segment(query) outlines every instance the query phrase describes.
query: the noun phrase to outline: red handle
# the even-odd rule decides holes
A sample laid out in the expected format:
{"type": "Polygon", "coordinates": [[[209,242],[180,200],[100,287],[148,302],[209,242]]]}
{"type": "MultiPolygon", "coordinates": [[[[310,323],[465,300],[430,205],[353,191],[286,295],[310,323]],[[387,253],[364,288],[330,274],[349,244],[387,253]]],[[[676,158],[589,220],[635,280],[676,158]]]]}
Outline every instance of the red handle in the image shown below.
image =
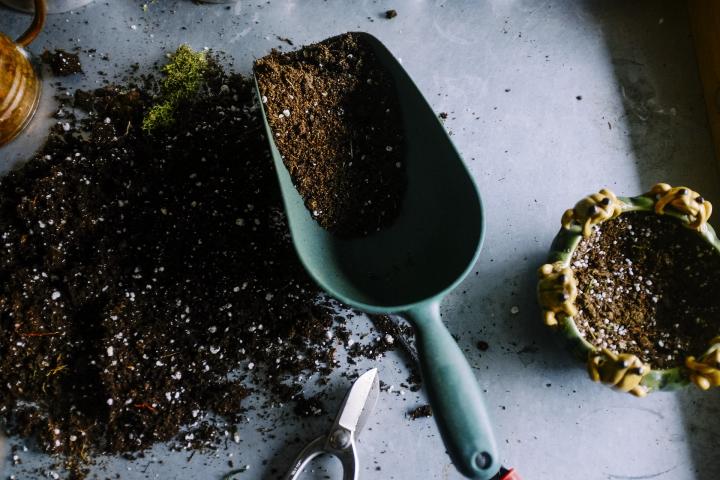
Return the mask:
{"type": "Polygon", "coordinates": [[[500,477],[500,480],[522,480],[518,473],[513,469],[511,467],[504,475],[500,477]]]}

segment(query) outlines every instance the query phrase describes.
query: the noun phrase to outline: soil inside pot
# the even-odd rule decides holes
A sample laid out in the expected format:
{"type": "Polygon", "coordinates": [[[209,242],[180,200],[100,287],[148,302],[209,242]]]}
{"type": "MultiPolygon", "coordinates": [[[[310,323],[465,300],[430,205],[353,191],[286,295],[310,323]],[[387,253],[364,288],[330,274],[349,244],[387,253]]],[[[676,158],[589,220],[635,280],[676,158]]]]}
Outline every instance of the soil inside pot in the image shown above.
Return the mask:
{"type": "MultiPolygon", "coordinates": [[[[101,452],[124,452],[142,449],[160,441],[176,438],[177,449],[217,448],[234,438],[250,383],[277,401],[308,405],[302,393],[311,374],[322,384],[337,365],[336,348],[343,343],[348,348],[353,340],[344,323],[352,315],[329,304],[306,274],[292,248],[275,175],[263,134],[251,80],[226,72],[211,58],[201,92],[178,107],[183,112],[170,127],[147,135],[140,126],[153,101],[152,92],[134,85],[110,86],[92,91],[76,91],[74,104],[61,104],[58,123],[41,152],[0,181],[0,413],[12,433],[35,438],[44,451],[66,454],[74,475],[82,476],[82,464],[101,452]],[[78,121],[80,109],[87,117],[78,121]]],[[[393,346],[384,333],[367,336],[359,353],[375,358],[393,346]]]]}
{"type": "Polygon", "coordinates": [[[574,320],[584,338],[597,347],[604,347],[619,353],[633,353],[656,370],[682,365],[687,355],[699,355],[707,349],[709,340],[720,333],[720,254],[694,232],[686,228],[675,218],[644,212],[629,212],[598,226],[590,237],[581,241],[572,258],[571,265],[578,283],[577,314],[574,320]]]}
{"type": "Polygon", "coordinates": [[[340,236],[351,237],[367,235],[391,224],[399,212],[406,184],[404,158],[405,149],[399,105],[392,80],[361,36],[350,33],[335,37],[290,53],[274,52],[256,61],[255,70],[269,122],[274,134],[276,143],[294,183],[316,221],[323,227],[340,236]]]}

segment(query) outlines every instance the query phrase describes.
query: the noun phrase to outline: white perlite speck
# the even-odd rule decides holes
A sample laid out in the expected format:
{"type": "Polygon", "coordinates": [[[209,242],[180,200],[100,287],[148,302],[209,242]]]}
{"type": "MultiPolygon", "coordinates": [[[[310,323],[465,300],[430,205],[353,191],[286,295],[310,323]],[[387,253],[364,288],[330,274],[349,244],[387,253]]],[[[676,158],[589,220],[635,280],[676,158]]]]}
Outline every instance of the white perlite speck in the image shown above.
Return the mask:
{"type": "Polygon", "coordinates": [[[114,349],[111,345],[110,347],[107,347],[107,355],[108,357],[112,357],[114,354],[114,349]]]}
{"type": "Polygon", "coordinates": [[[519,313],[519,311],[520,311],[518,306],[512,306],[510,310],[511,314],[515,315],[519,313]]]}
{"type": "Polygon", "coordinates": [[[56,300],[60,298],[61,297],[61,293],[58,291],[54,291],[51,295],[51,299],[54,300],[56,300]]]}
{"type": "Polygon", "coordinates": [[[290,110],[288,109],[284,109],[283,112],[282,112],[285,117],[289,117],[290,115],[290,110]]]}

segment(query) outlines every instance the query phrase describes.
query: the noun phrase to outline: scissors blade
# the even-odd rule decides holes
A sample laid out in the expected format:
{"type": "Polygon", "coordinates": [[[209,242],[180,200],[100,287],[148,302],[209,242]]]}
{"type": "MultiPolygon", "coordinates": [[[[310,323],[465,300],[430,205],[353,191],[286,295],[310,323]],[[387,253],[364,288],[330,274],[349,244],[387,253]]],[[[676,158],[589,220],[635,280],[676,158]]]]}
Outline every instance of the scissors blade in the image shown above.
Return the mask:
{"type": "Polygon", "coordinates": [[[335,423],[340,426],[352,432],[357,436],[366,423],[376,404],[379,394],[379,380],[377,369],[373,368],[362,375],[356,380],[348,393],[335,423]]]}

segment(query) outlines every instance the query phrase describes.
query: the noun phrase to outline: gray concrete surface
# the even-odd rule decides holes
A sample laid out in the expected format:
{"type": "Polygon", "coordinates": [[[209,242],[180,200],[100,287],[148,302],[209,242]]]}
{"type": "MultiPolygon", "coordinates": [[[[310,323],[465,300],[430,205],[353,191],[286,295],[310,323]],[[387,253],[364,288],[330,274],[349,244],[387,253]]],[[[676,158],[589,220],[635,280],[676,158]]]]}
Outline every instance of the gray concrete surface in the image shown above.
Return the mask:
{"type": "MultiPolygon", "coordinates": [[[[720,181],[708,131],[684,3],[671,1],[532,1],[528,0],[452,1],[242,1],[230,7],[161,0],[143,12],[140,0],[98,0],[83,9],[50,17],[45,31],[31,49],[91,47],[110,55],[110,63],[83,55],[87,76],[62,81],[68,87],[100,85],[99,70],[119,73],[135,62],[148,66],[184,41],[196,48],[209,47],[231,53],[237,70],[248,73],[252,60],[280,44],[275,35],[289,37],[298,45],[350,30],[365,30],[379,37],[399,57],[437,112],[448,112],[447,127],[478,182],[487,210],[487,237],[476,272],[443,303],[443,314],[451,331],[458,336],[484,388],[506,465],[516,466],[527,480],[574,478],[586,480],[653,479],[659,480],[720,479],[717,433],[720,429],[720,392],[656,393],[645,399],[631,398],[590,382],[580,365],[557,346],[551,334],[542,326],[534,299],[535,270],[542,262],[563,211],[586,194],[606,185],[621,194],[637,194],[660,180],[694,187],[714,203],[720,201],[720,181]],[[385,21],[380,14],[388,8],[398,9],[398,18],[385,21]],[[481,352],[474,346],[479,339],[490,343],[489,351],[481,352]]],[[[242,443],[211,455],[172,454],[160,444],[144,459],[131,462],[107,457],[95,471],[102,478],[115,471],[124,479],[220,478],[231,452],[236,464],[251,466],[237,479],[268,479],[285,469],[301,445],[323,431],[331,423],[331,417],[302,421],[292,416],[291,408],[279,405],[260,418],[254,412],[241,427],[242,443]],[[271,429],[269,435],[256,432],[259,427],[271,429]]],[[[460,479],[448,460],[432,420],[407,420],[405,411],[424,402],[422,396],[396,388],[382,395],[376,412],[359,442],[363,479],[460,479]]],[[[384,382],[398,386],[408,375],[402,356],[393,353],[377,364],[384,382]]],[[[0,151],[0,162],[6,170],[43,134],[40,121],[21,144],[0,151]]],[[[0,30],[16,34],[24,28],[25,16],[0,9],[0,30]]],[[[339,478],[336,465],[319,466],[308,478],[339,478]]],[[[19,453],[25,463],[50,464],[48,459],[31,451],[19,453]]],[[[347,386],[339,377],[326,388],[338,400],[347,386]]],[[[367,324],[360,318],[353,327],[361,332],[367,324]]]]}

